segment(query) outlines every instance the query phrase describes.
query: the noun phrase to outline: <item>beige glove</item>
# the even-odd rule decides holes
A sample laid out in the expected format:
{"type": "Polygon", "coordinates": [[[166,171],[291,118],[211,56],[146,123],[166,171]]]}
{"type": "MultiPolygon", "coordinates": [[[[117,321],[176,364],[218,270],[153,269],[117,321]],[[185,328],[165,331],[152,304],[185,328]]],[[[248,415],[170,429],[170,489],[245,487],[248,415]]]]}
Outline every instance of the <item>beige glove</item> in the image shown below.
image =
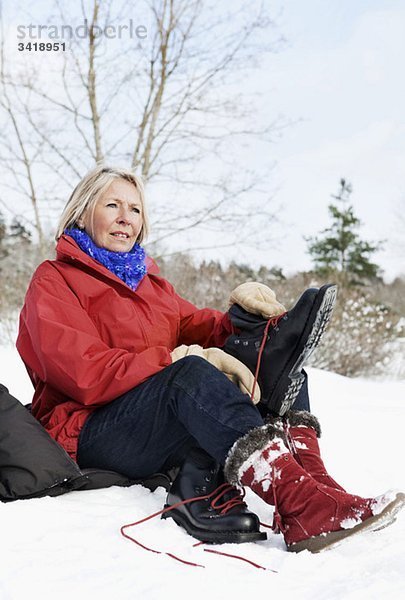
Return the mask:
{"type": "MultiPolygon", "coordinates": [[[[182,345],[172,350],[171,355],[173,363],[186,356],[199,356],[203,358],[222,372],[233,382],[238,385],[242,392],[251,396],[254,380],[254,376],[251,372],[242,362],[218,348],[212,348],[204,349],[198,345],[182,345]]],[[[256,382],[253,399],[254,405],[260,401],[261,393],[258,383],[256,382]]]]}
{"type": "Polygon", "coordinates": [[[231,293],[229,301],[229,307],[235,302],[250,313],[260,315],[266,318],[274,317],[286,311],[285,307],[277,301],[275,292],[265,285],[257,282],[248,282],[240,285],[234,289],[231,293]]]}

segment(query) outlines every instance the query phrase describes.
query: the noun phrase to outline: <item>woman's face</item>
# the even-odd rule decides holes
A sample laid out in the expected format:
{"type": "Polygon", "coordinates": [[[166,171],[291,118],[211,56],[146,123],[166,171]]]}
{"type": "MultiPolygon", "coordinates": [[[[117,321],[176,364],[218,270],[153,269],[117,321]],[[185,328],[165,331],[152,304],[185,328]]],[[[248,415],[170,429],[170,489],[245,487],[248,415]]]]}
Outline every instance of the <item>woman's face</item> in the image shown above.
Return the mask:
{"type": "Polygon", "coordinates": [[[96,245],[111,251],[122,252],[127,252],[131,250],[137,240],[143,224],[142,206],[138,190],[132,183],[122,179],[116,179],[100,197],[95,206],[93,215],[85,213],[81,223],[96,245]]]}

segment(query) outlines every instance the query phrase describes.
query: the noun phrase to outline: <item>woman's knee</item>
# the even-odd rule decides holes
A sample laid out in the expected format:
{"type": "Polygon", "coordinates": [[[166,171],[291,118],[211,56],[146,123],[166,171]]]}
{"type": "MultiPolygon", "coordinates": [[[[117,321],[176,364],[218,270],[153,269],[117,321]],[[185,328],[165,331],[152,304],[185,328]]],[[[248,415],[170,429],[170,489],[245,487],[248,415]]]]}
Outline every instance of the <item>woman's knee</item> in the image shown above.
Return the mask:
{"type": "Polygon", "coordinates": [[[230,387],[229,393],[233,392],[238,393],[238,388],[232,383],[228,379],[219,369],[200,356],[187,356],[173,363],[174,371],[172,374],[172,383],[179,385],[183,389],[201,394],[202,390],[209,389],[219,391],[224,389],[230,387]]]}
{"type": "Polygon", "coordinates": [[[201,356],[189,355],[182,358],[177,361],[173,364],[177,364],[179,368],[184,369],[188,369],[194,372],[201,372],[203,373],[215,371],[218,372],[218,369],[201,356]]]}

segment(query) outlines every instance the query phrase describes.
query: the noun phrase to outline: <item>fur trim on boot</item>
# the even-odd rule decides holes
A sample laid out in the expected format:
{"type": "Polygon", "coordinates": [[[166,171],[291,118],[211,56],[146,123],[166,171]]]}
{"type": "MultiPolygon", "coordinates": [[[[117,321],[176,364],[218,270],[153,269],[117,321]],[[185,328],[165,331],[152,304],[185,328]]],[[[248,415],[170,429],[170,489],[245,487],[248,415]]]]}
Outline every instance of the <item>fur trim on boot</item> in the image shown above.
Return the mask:
{"type": "Polygon", "coordinates": [[[284,424],[283,417],[269,414],[264,417],[263,418],[264,422],[266,425],[268,424],[272,425],[277,428],[283,430],[284,426],[284,424]]]}
{"type": "Polygon", "coordinates": [[[295,427],[302,426],[309,427],[315,430],[318,439],[321,437],[321,427],[319,422],[317,418],[311,413],[307,411],[297,411],[291,410],[286,413],[284,418],[288,423],[290,427],[295,427]]]}
{"type": "MultiPolygon", "coordinates": [[[[254,429],[249,432],[243,437],[238,439],[230,450],[224,468],[224,474],[229,483],[233,482],[232,485],[240,485],[241,473],[241,467],[252,454],[258,453],[274,439],[280,440],[288,452],[289,444],[288,439],[283,429],[283,421],[281,417],[276,416],[272,417],[268,416],[265,420],[265,426],[254,429]]],[[[268,493],[266,501],[269,505],[274,505],[274,496],[273,496],[270,482],[268,482],[268,493]]]]}
{"type": "Polygon", "coordinates": [[[240,479],[239,472],[242,465],[251,457],[254,452],[261,452],[274,438],[281,439],[287,447],[287,441],[284,432],[269,424],[262,427],[256,427],[237,440],[229,451],[228,455],[225,462],[224,471],[225,477],[231,485],[240,485],[240,479]]]}
{"type": "Polygon", "coordinates": [[[240,485],[240,480],[239,471],[243,464],[256,452],[261,452],[274,438],[281,439],[287,446],[287,441],[284,432],[277,428],[271,424],[267,424],[263,426],[253,429],[237,440],[231,448],[225,461],[224,472],[227,481],[233,485],[240,485]]]}

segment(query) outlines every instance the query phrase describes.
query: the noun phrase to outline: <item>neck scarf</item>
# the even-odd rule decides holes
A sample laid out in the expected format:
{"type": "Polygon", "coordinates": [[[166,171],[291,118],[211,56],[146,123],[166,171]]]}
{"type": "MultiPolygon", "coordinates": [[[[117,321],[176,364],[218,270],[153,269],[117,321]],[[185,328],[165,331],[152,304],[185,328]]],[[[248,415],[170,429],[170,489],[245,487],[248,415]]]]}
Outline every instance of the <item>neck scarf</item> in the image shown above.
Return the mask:
{"type": "Polygon", "coordinates": [[[147,273],[145,262],[146,255],[144,250],[137,242],[129,252],[117,252],[98,247],[86,232],[77,228],[71,228],[64,231],[65,234],[73,238],[81,249],[91,257],[103,265],[133,290],[135,291],[143,278],[147,273]]]}

